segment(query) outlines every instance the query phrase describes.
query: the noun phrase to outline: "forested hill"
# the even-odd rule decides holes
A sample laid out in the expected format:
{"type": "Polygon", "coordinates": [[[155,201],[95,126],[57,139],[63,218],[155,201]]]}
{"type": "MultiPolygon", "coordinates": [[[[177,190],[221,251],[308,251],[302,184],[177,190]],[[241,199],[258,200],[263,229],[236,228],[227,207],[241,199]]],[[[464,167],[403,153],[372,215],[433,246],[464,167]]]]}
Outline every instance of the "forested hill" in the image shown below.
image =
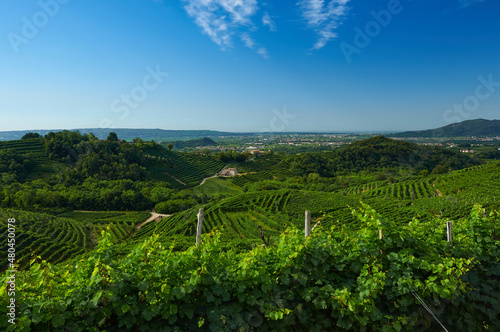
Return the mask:
{"type": "Polygon", "coordinates": [[[328,177],[362,171],[373,171],[393,169],[405,169],[417,174],[422,171],[436,174],[445,173],[450,170],[455,170],[480,164],[481,160],[451,151],[442,147],[418,145],[414,143],[391,139],[381,136],[377,136],[368,139],[355,142],[338,150],[321,154],[313,154],[307,153],[303,155],[292,157],[292,169],[305,175],[312,173],[316,173],[324,177],[328,177]]]}
{"type": "Polygon", "coordinates": [[[90,178],[101,181],[127,180],[136,181],[162,180],[169,183],[171,188],[181,188],[199,184],[203,178],[211,176],[217,172],[224,166],[224,162],[215,157],[173,152],[157,143],[136,138],[131,142],[121,141],[115,133],[110,134],[106,139],[101,140],[92,134],[81,134],[77,132],[64,131],[56,133],[52,132],[42,137],[35,133],[28,134],[22,140],[17,140],[0,142],[0,171],[4,182],[9,183],[16,181],[22,182],[39,178],[57,177],[58,182],[78,184],[90,178]]]}
{"type": "Polygon", "coordinates": [[[440,128],[420,131],[409,131],[400,133],[390,134],[394,137],[463,137],[474,136],[478,137],[493,136],[495,137],[500,136],[500,120],[496,120],[474,119],[448,125],[440,128]]]}
{"type": "Polygon", "coordinates": [[[176,149],[191,148],[202,147],[213,146],[217,146],[218,144],[213,140],[209,138],[205,137],[203,138],[184,141],[177,141],[171,142],[176,149]]]}
{"type": "MultiPolygon", "coordinates": [[[[146,141],[154,140],[157,141],[172,141],[179,140],[196,139],[206,137],[233,136],[241,136],[252,135],[252,134],[224,132],[207,130],[174,130],[152,129],[116,129],[94,128],[88,128],[86,129],[76,129],[72,131],[77,131],[81,134],[94,134],[99,139],[106,139],[110,131],[114,132],[122,139],[130,141],[136,138],[140,138],[146,141]]],[[[0,141],[11,140],[20,140],[27,132],[34,132],[44,136],[50,132],[58,132],[62,130],[33,130],[29,131],[25,130],[23,131],[4,131],[0,132],[0,141]]]]}

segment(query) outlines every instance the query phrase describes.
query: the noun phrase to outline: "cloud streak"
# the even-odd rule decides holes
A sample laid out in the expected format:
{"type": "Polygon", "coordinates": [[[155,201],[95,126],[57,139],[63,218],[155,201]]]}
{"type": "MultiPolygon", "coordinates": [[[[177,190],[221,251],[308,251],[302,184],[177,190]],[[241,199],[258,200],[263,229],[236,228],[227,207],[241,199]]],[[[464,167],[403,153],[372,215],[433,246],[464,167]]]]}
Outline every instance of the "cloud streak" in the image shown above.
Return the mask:
{"type": "Polygon", "coordinates": [[[276,25],[275,23],[270,16],[268,12],[267,12],[263,15],[262,19],[262,23],[264,26],[268,26],[270,31],[276,31],[276,25]]]}
{"type": "Polygon", "coordinates": [[[243,42],[247,48],[253,49],[255,45],[255,43],[253,39],[252,39],[248,33],[242,33],[240,37],[243,42]]]}
{"type": "Polygon", "coordinates": [[[312,48],[317,50],[323,48],[329,41],[334,40],[337,36],[336,29],[342,24],[349,9],[347,5],[350,0],[332,0],[328,1],[320,0],[301,0],[298,4],[302,11],[302,16],[306,21],[308,28],[312,29],[318,34],[318,39],[312,48]]]}
{"type": "Polygon", "coordinates": [[[190,17],[194,18],[196,24],[201,27],[203,31],[211,40],[224,49],[232,46],[232,38],[238,28],[251,25],[251,18],[258,10],[257,0],[183,0],[186,4],[184,7],[190,17]]]}
{"type": "Polygon", "coordinates": [[[270,57],[269,56],[267,49],[264,47],[260,47],[257,51],[258,55],[259,54],[266,59],[270,57]]]}

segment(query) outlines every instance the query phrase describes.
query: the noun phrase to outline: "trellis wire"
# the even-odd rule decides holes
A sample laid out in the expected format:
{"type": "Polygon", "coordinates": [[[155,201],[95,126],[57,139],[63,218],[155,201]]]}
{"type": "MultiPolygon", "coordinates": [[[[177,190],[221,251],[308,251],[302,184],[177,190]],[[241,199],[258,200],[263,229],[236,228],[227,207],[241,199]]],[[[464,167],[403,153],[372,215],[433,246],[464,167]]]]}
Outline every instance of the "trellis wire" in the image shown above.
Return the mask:
{"type": "Polygon", "coordinates": [[[441,326],[444,330],[444,331],[448,332],[448,331],[445,327],[434,314],[421,298],[414,292],[411,293],[417,298],[417,299],[421,304],[429,313],[441,326]]]}

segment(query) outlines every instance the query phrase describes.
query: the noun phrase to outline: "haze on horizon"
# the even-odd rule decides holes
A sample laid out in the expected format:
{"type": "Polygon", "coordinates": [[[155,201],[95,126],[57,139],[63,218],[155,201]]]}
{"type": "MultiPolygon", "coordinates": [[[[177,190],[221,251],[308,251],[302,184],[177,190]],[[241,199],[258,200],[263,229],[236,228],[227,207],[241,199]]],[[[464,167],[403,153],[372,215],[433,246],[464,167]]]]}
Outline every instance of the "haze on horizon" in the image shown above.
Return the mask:
{"type": "Polygon", "coordinates": [[[499,119],[500,101],[500,2],[492,0],[463,0],[423,1],[397,0],[299,0],[290,2],[249,0],[120,0],[97,1],[40,0],[27,3],[14,0],[4,0],[0,7],[0,131],[68,128],[157,128],[177,130],[197,129],[236,132],[272,131],[277,132],[383,132],[430,129],[475,118],[499,119]]]}

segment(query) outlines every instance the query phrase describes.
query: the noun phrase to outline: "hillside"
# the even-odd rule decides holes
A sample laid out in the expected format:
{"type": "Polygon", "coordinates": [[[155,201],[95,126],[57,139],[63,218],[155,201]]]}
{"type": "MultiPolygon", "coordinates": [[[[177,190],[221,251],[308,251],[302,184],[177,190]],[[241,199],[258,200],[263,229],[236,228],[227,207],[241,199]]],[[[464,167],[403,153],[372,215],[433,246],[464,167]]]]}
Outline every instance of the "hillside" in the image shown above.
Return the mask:
{"type": "MultiPolygon", "coordinates": [[[[16,275],[16,288],[23,289],[18,300],[24,306],[21,324],[42,329],[48,326],[75,331],[85,331],[96,325],[112,330],[159,330],[167,323],[183,330],[236,330],[240,325],[250,332],[252,327],[274,331],[289,330],[308,331],[312,321],[319,331],[328,331],[334,325],[338,331],[364,330],[387,331],[439,330],[439,326],[429,318],[415,297],[419,296],[432,305],[432,310],[450,330],[498,330],[499,268],[499,215],[475,204],[498,208],[497,198],[500,193],[500,163],[495,162],[442,175],[397,183],[375,183],[356,190],[329,193],[301,190],[275,190],[245,193],[197,206],[157,222],[151,222],[132,235],[132,227],[146,217],[143,213],[122,215],[114,212],[99,213],[71,212],[58,217],[0,209],[3,219],[16,217],[16,254],[25,264],[30,258],[29,249],[55,265],[34,259],[30,270],[16,275]],[[197,211],[201,207],[205,208],[201,246],[193,246],[197,211]],[[312,223],[318,227],[304,240],[304,212],[308,208],[312,213],[312,223]],[[446,223],[450,219],[453,224],[453,245],[446,241],[446,223]],[[110,225],[109,232],[98,235],[106,223],[110,225]],[[264,248],[260,230],[264,232],[264,248]]],[[[0,239],[7,239],[7,226],[0,233],[0,239]]],[[[3,314],[8,303],[5,296],[2,300],[3,314]]],[[[7,331],[8,325],[3,320],[0,326],[7,331]]],[[[8,287],[3,279],[0,292],[8,287]]]]}
{"type": "Polygon", "coordinates": [[[441,147],[431,146],[424,146],[400,140],[389,139],[383,136],[377,136],[371,138],[355,142],[332,152],[312,154],[308,153],[298,156],[291,157],[291,166],[298,174],[305,175],[316,173],[323,177],[328,177],[364,171],[374,172],[385,170],[391,170],[398,172],[405,170],[415,174],[424,171],[436,174],[481,164],[480,160],[441,147]]]}
{"type": "Polygon", "coordinates": [[[201,147],[216,146],[219,144],[210,138],[205,137],[203,138],[190,140],[182,141],[175,141],[171,142],[173,145],[175,149],[192,148],[201,147]]]}
{"type": "MultiPolygon", "coordinates": [[[[77,181],[92,177],[97,179],[108,180],[130,179],[135,180],[161,180],[169,182],[173,188],[180,188],[199,184],[203,178],[213,175],[225,165],[211,156],[201,156],[171,151],[155,143],[142,141],[132,144],[123,142],[104,140],[98,140],[95,136],[74,132],[65,131],[46,135],[46,138],[36,138],[8,141],[0,141],[0,172],[14,175],[17,180],[31,179],[40,177],[41,171],[53,171],[52,166],[57,164],[58,169],[68,169],[68,175],[77,181]],[[45,165],[45,169],[40,168],[45,165]],[[70,167],[73,171],[69,172],[70,167]]],[[[216,142],[208,138],[189,141],[187,144],[212,144],[216,142]]]]}
{"type": "Polygon", "coordinates": [[[495,137],[500,136],[500,120],[496,120],[474,119],[448,125],[440,128],[420,131],[410,131],[392,134],[390,135],[393,137],[468,137],[472,136],[479,137],[491,136],[495,137]]]}

